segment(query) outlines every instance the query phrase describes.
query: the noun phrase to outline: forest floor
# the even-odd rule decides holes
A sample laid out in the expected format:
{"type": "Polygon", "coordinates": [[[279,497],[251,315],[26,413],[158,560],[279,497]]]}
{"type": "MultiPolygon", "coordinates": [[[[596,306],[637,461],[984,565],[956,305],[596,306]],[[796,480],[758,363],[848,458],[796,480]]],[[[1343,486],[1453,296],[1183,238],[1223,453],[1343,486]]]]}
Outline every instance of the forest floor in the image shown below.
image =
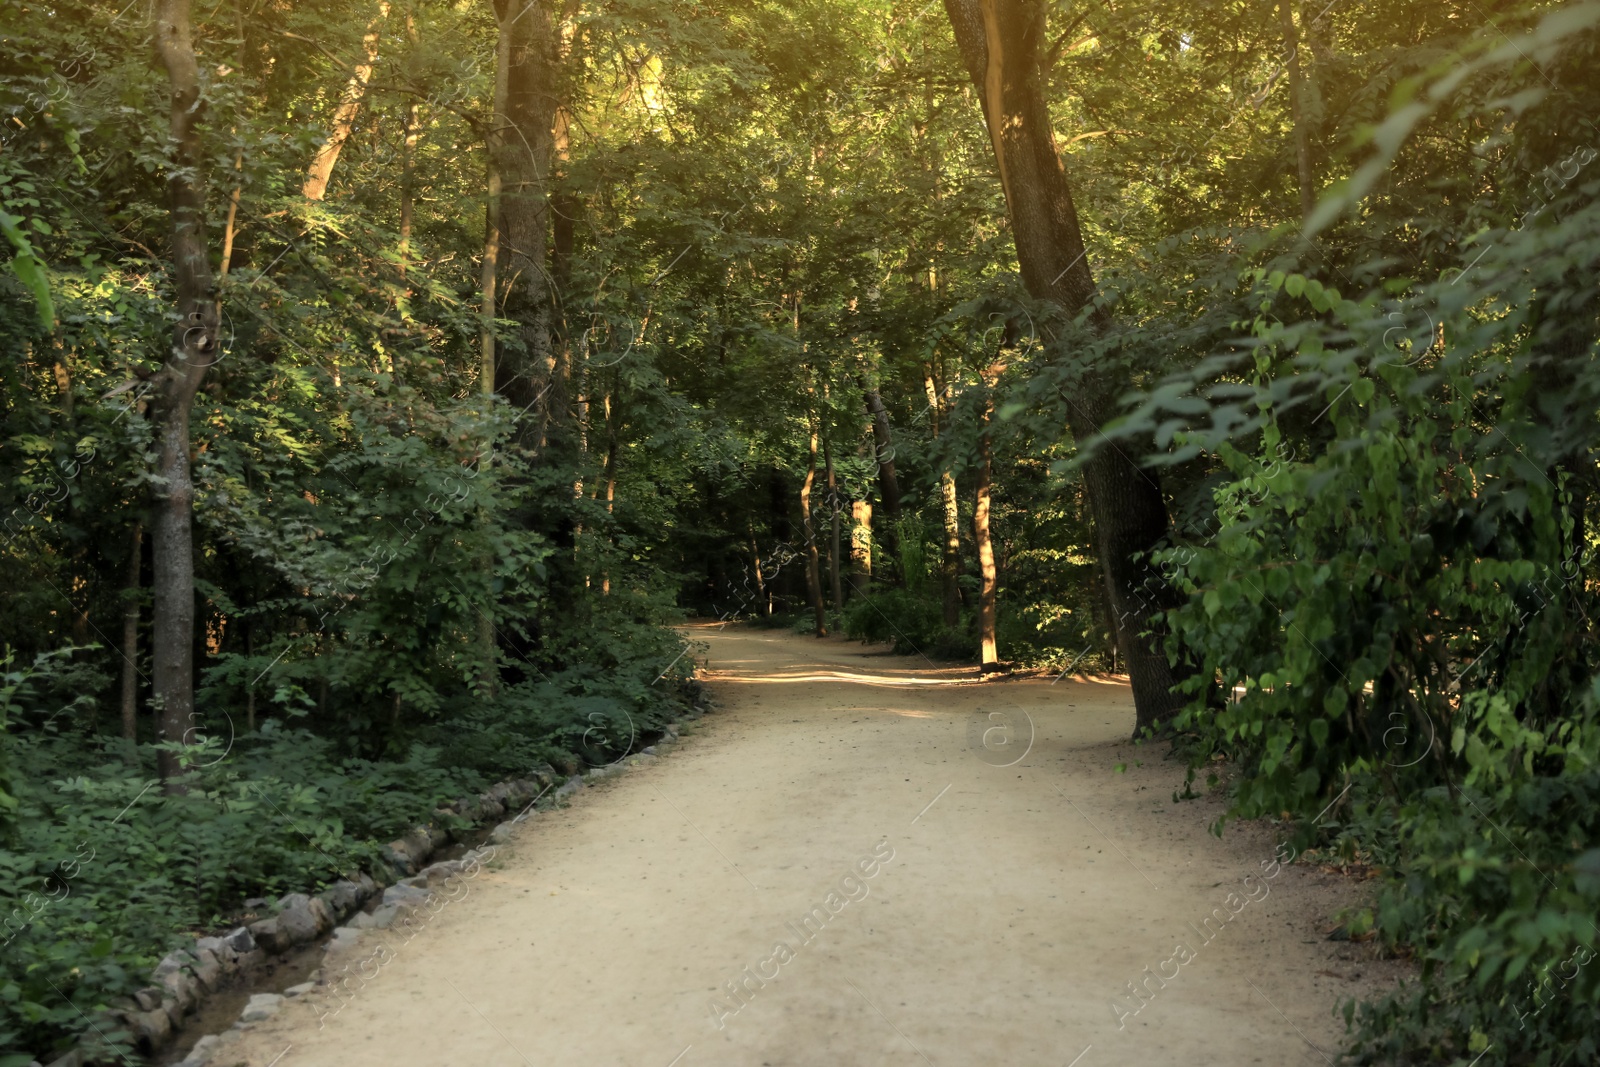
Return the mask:
{"type": "Polygon", "coordinates": [[[1404,965],[1374,959],[1369,946],[1326,940],[1336,910],[1361,898],[1358,882],[1302,863],[1263,878],[1274,851],[1267,828],[1232,825],[1221,840],[1206,831],[1222,807],[1216,796],[1174,805],[1184,770],[1157,746],[1131,746],[1131,694],[1120,680],[1018,678],[978,683],[975,671],[885,655],[882,649],[742,626],[695,625],[715,709],[660,760],[577,793],[570,806],[533,817],[461,898],[442,910],[402,949],[367,967],[360,990],[330,1016],[326,997],[302,997],[253,1027],[215,1062],[280,1067],[555,1065],[654,1067],[846,1065],[1272,1065],[1331,1064],[1343,1030],[1337,1003],[1391,987],[1404,965]],[[1008,720],[1016,733],[978,738],[970,724],[999,727],[1008,720]],[[1141,981],[1148,994],[1137,1014],[1127,984],[1141,981]]]}

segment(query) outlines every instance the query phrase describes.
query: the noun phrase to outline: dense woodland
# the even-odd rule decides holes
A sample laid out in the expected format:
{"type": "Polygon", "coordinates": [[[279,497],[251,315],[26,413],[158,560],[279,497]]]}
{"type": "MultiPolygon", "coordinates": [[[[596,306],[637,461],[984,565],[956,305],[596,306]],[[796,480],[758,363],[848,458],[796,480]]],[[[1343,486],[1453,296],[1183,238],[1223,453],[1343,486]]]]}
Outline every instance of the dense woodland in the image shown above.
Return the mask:
{"type": "Polygon", "coordinates": [[[1600,849],[1600,653],[1595,622],[1600,376],[1600,4],[1445,0],[725,0],[58,0],[0,0],[0,346],[0,641],[6,657],[0,695],[0,1067],[20,1067],[90,1030],[90,1012],[132,992],[178,932],[221,928],[248,897],[322,883],[359,868],[438,803],[547,762],[568,773],[646,743],[692,699],[692,657],[669,624],[695,614],[897,643],[901,651],[981,669],[1127,673],[1144,735],[1188,760],[1198,790],[1221,760],[1239,768],[1231,815],[1280,819],[1284,833],[1379,887],[1348,928],[1417,961],[1418,979],[1388,1001],[1347,1006],[1349,1063],[1575,1065],[1600,1060],[1600,849]]]}

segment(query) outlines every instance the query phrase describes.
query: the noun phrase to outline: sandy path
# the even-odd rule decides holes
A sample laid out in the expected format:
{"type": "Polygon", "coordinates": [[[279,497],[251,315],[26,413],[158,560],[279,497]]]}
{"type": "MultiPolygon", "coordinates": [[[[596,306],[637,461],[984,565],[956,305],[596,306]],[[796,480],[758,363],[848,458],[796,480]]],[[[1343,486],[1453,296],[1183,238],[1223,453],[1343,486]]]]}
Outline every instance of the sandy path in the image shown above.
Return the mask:
{"type": "Polygon", "coordinates": [[[1111,683],[1030,680],[975,684],[969,671],[942,671],[855,645],[745,628],[694,629],[708,647],[714,710],[660,761],[580,792],[571,807],[537,816],[480,876],[400,950],[364,969],[371,976],[334,1016],[325,995],[290,1002],[276,1018],[257,1024],[215,1062],[281,1067],[560,1065],[667,1067],[831,1065],[1291,1065],[1328,1063],[1342,1028],[1334,1004],[1390,974],[1319,936],[1315,927],[1349,889],[1299,867],[1241,884],[1272,858],[1271,842],[1256,830],[1208,836],[1214,803],[1172,804],[1181,769],[1127,743],[1133,715],[1126,687],[1111,683]],[[998,710],[1020,723],[1030,715],[1036,736],[1022,760],[1020,743],[973,749],[968,724],[998,710]],[[1151,994],[1136,1016],[1126,985],[1142,978],[1151,994]]]}

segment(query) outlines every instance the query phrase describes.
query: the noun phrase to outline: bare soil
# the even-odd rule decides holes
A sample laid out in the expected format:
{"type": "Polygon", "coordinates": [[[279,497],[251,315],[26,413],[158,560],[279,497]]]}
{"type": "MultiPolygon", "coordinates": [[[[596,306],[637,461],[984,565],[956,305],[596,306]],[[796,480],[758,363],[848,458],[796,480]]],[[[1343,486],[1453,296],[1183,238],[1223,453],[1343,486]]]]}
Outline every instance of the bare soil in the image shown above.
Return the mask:
{"type": "Polygon", "coordinates": [[[1305,1065],[1332,1063],[1344,1029],[1338,1004],[1391,987],[1404,967],[1374,958],[1369,946],[1326,940],[1335,912],[1360,900],[1360,883],[1304,864],[1275,868],[1269,829],[1232,825],[1220,840],[1207,830],[1222,809],[1216,797],[1174,804],[1184,771],[1154,746],[1132,746],[1132,698],[1121,679],[977,679],[976,671],[886,655],[878,648],[744,627],[693,626],[716,707],[659,760],[579,792],[569,807],[533,817],[462,896],[437,912],[408,943],[366,963],[343,997],[302,997],[228,1046],[215,1063],[281,1067],[564,1065],[644,1067],[1035,1064],[1047,1067],[1305,1065]]]}

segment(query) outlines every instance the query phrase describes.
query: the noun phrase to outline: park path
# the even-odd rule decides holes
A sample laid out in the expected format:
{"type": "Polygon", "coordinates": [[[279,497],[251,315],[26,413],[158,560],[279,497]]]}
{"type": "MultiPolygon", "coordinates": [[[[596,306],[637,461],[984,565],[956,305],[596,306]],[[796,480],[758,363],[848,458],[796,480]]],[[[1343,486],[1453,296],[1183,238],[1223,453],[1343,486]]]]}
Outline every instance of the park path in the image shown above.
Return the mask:
{"type": "Polygon", "coordinates": [[[568,807],[539,814],[411,940],[366,961],[348,999],[305,995],[228,1045],[216,1064],[285,1067],[569,1065],[588,1067],[839,1067],[845,1065],[1049,1067],[1303,1065],[1330,1063],[1343,1026],[1332,1012],[1340,998],[1392,980],[1392,972],[1320,934],[1352,888],[1326,873],[1272,866],[1272,841],[1261,829],[1233,828],[1220,841],[1206,832],[1217,802],[1172,803],[1183,772],[1152,746],[1130,746],[1131,695],[1120,681],[1025,679],[979,682],[971,669],[943,668],[856,644],[738,626],[690,628],[716,706],[659,759],[579,792],[568,807]]]}

